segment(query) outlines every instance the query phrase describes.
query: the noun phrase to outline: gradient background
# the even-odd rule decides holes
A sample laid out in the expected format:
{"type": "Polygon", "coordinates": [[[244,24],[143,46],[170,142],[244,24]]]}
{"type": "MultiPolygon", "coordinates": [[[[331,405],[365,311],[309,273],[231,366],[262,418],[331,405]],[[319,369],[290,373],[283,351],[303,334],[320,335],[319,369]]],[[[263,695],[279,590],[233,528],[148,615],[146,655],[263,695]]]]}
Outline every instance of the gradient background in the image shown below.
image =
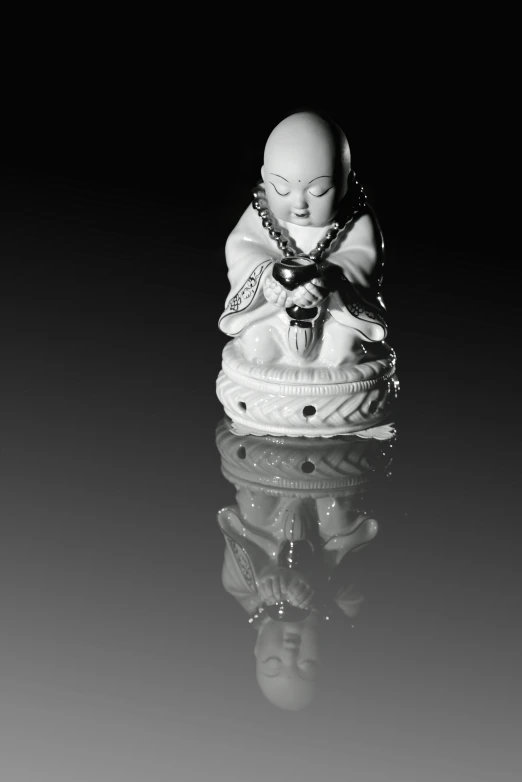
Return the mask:
{"type": "Polygon", "coordinates": [[[1,473],[0,514],[0,777],[7,782],[73,782],[348,779],[357,782],[486,782],[521,779],[520,667],[519,356],[517,344],[515,205],[506,188],[513,180],[508,96],[484,59],[468,49],[449,58],[446,40],[438,43],[439,58],[408,56],[403,69],[381,62],[378,90],[370,76],[326,90],[308,84],[285,91],[257,81],[255,61],[227,73],[209,59],[206,78],[184,77],[174,65],[126,60],[57,63],[55,76],[35,70],[5,114],[4,163],[0,194],[1,473]],[[224,542],[215,519],[218,509],[234,501],[234,488],[222,478],[213,434],[223,413],[213,391],[225,339],[216,326],[227,291],[224,241],[245,207],[261,166],[264,142],[272,127],[289,112],[308,104],[327,110],[347,131],[357,176],[365,184],[381,220],[388,251],[384,296],[389,310],[390,341],[398,353],[401,396],[395,419],[399,432],[391,479],[374,498],[381,530],[354,562],[354,580],[366,599],[354,630],[348,625],[329,641],[331,663],[313,707],[302,713],[283,713],[264,700],[255,682],[252,632],[241,609],[220,585],[224,542]],[[253,75],[251,92],[240,89],[238,71],[253,75]]]}

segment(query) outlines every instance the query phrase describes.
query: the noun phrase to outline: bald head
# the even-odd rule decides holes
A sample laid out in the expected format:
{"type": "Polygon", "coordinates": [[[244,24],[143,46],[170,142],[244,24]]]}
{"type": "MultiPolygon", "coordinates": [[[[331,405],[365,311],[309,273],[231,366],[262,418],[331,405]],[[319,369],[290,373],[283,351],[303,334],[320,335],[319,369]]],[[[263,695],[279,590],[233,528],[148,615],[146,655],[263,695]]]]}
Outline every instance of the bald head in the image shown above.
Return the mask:
{"type": "Polygon", "coordinates": [[[299,711],[304,709],[310,705],[314,699],[316,688],[316,681],[311,681],[303,680],[297,672],[285,674],[281,673],[276,676],[270,677],[265,676],[258,669],[257,674],[257,680],[261,690],[267,699],[274,705],[283,710],[295,711],[299,711]]]}
{"type": "Polygon", "coordinates": [[[339,202],[346,192],[348,175],[350,171],[350,151],[346,137],[337,125],[312,112],[300,112],[287,117],[272,131],[266,143],[262,174],[271,211],[281,220],[301,225],[326,225],[332,218],[339,202]]]}
{"type": "Polygon", "coordinates": [[[327,120],[317,114],[310,112],[299,112],[288,117],[278,124],[269,137],[265,147],[264,158],[265,164],[276,156],[285,158],[289,166],[298,169],[306,161],[313,161],[317,164],[332,170],[340,169],[341,177],[346,179],[350,170],[350,150],[346,137],[337,124],[327,120]]]}

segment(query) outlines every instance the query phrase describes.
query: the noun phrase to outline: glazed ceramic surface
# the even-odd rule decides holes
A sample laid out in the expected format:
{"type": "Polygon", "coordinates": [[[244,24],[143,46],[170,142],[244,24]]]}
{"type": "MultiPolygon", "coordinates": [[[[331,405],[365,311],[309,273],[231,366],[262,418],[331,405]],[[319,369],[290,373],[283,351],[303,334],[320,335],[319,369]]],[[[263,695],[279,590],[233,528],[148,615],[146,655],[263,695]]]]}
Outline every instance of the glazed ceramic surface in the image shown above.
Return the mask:
{"type": "Polygon", "coordinates": [[[383,263],[383,241],[377,221],[351,169],[349,145],[338,127],[315,114],[301,112],[284,120],[272,133],[265,148],[262,184],[255,189],[253,207],[248,208],[227,240],[226,255],[231,289],[219,322],[221,330],[234,339],[224,349],[222,370],[217,381],[217,394],[232,420],[252,433],[327,437],[366,429],[385,420],[398,390],[395,353],[385,341],[387,330],[380,291],[383,263]]]}

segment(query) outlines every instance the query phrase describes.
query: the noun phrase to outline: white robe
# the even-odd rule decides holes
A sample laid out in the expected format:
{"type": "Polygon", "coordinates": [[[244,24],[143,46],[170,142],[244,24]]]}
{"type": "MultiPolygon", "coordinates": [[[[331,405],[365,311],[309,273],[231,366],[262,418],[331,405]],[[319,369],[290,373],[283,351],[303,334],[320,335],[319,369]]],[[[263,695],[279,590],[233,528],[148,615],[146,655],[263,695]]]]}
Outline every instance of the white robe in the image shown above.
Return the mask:
{"type": "MultiPolygon", "coordinates": [[[[331,292],[321,307],[320,322],[322,347],[318,348],[330,364],[337,365],[352,360],[361,342],[380,342],[386,337],[386,325],[382,316],[384,307],[379,295],[379,287],[382,274],[382,255],[378,247],[378,234],[371,216],[364,214],[343,229],[326,256],[327,261],[341,268],[346,283],[341,290],[331,292]]],[[[226,257],[231,289],[219,322],[220,329],[230,336],[240,336],[248,360],[249,343],[258,347],[253,351],[259,355],[259,345],[266,342],[266,349],[260,355],[268,360],[272,355],[275,360],[284,356],[288,319],[285,310],[266,301],[263,291],[264,278],[270,274],[273,263],[282,257],[282,252],[263,226],[258,214],[249,206],[227,240],[226,257]]],[[[324,236],[330,226],[317,227],[299,226],[289,223],[279,222],[279,228],[295,242],[298,252],[310,253],[324,236]]]]}
{"type": "MultiPolygon", "coordinates": [[[[268,565],[275,565],[279,546],[282,541],[280,526],[281,518],[292,505],[296,510],[304,502],[298,499],[278,498],[244,489],[238,492],[239,506],[223,508],[218,514],[218,522],[227,543],[222,572],[222,582],[226,591],[233,595],[247,613],[252,614],[263,602],[257,591],[256,582],[259,573],[268,565]],[[263,497],[269,497],[273,511],[267,518],[263,518],[263,497]],[[242,517],[240,507],[248,510],[248,522],[242,517]],[[255,508],[254,514],[250,513],[250,508],[255,508]]],[[[325,575],[331,573],[340,563],[348,552],[369,542],[376,534],[376,522],[351,509],[353,498],[345,498],[345,502],[329,498],[313,501],[310,509],[316,508],[319,534],[323,541],[323,558],[325,575]]],[[[345,615],[354,617],[359,611],[363,598],[351,585],[346,585],[331,597],[345,615]]]]}

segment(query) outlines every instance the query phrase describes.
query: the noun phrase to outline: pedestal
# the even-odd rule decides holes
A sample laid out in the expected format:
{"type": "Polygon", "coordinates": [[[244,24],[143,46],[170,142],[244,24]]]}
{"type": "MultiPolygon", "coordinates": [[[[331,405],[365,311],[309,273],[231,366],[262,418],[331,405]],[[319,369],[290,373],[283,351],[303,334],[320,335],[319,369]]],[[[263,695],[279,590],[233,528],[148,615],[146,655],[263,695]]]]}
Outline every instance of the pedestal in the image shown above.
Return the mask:
{"type": "Polygon", "coordinates": [[[383,424],[389,416],[391,403],[398,394],[399,384],[395,373],[396,359],[394,351],[390,348],[384,349],[381,357],[364,360],[356,364],[336,367],[322,366],[297,366],[252,364],[244,359],[239,345],[233,340],[226,345],[223,354],[222,370],[217,379],[217,394],[227,414],[232,420],[239,433],[244,434],[302,437],[331,437],[360,431],[383,424]]]}

